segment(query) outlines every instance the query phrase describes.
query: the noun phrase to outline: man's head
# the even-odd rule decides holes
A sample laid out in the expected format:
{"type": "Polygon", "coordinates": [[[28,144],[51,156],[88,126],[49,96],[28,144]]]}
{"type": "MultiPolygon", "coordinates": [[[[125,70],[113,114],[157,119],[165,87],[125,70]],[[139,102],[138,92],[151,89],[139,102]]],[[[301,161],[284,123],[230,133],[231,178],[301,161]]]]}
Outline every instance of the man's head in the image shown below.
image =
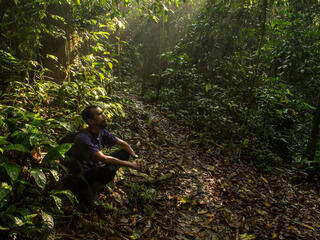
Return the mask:
{"type": "Polygon", "coordinates": [[[102,128],[106,127],[107,123],[107,118],[104,113],[102,109],[98,106],[94,105],[89,105],[91,106],[88,106],[83,110],[81,114],[83,119],[90,127],[93,126],[102,128]]]}

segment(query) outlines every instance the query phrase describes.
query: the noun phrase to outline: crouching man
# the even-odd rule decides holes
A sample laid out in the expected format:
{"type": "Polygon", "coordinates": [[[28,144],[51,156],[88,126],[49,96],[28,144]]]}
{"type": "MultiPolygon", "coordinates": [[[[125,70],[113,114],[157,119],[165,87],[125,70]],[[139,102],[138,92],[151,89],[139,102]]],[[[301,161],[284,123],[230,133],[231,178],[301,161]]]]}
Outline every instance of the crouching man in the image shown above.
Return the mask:
{"type": "Polygon", "coordinates": [[[88,106],[81,113],[83,119],[89,126],[76,135],[71,150],[71,158],[77,161],[79,166],[77,170],[79,181],[75,180],[73,186],[71,186],[71,190],[79,193],[80,201],[84,201],[91,207],[99,204],[98,198],[98,194],[108,182],[112,181],[119,167],[127,167],[142,171],[143,169],[143,163],[138,157],[134,151],[128,143],[114,136],[105,129],[107,125],[107,118],[102,109],[97,106],[88,106]],[[109,155],[105,155],[101,150],[105,147],[110,148],[115,145],[119,145],[121,149],[109,155]],[[134,159],[132,162],[128,162],[130,156],[134,159]]]}

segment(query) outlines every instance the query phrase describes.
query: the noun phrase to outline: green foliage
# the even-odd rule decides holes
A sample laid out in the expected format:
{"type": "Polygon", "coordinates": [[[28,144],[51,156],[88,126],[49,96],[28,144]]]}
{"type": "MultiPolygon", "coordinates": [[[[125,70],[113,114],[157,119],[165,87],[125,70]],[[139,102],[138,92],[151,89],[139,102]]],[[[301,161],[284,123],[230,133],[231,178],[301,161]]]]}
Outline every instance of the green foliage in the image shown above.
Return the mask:
{"type": "MultiPolygon", "coordinates": [[[[62,213],[63,200],[66,196],[73,204],[76,200],[74,196],[69,190],[54,190],[48,191],[59,179],[60,166],[58,161],[70,148],[72,144],[65,144],[57,145],[54,138],[59,131],[74,131],[82,127],[84,123],[79,114],[85,104],[98,104],[106,110],[106,114],[111,118],[115,115],[123,115],[122,105],[112,100],[105,87],[106,80],[96,78],[86,73],[89,68],[82,70],[76,69],[74,80],[60,84],[40,78],[34,83],[25,83],[18,81],[11,81],[7,87],[8,93],[2,96],[2,102],[13,104],[10,106],[1,104],[0,111],[1,138],[0,136],[1,167],[0,172],[2,171],[0,179],[1,184],[0,195],[0,218],[2,223],[1,228],[6,229],[5,236],[13,234],[23,237],[33,237],[41,235],[46,236],[53,230],[54,224],[53,214],[62,213]],[[27,211],[24,216],[21,211],[27,211]],[[45,156],[41,155],[45,152],[45,156]]],[[[94,68],[90,68],[90,72],[95,73],[94,68]]]]}
{"type": "Polygon", "coordinates": [[[153,99],[155,94],[158,99],[160,91],[166,91],[161,87],[166,84],[166,76],[159,73],[165,70],[166,62],[165,64],[164,56],[166,52],[173,48],[180,38],[182,38],[188,27],[188,23],[191,23],[193,17],[196,13],[198,8],[202,1],[191,2],[187,1],[184,5],[179,8],[168,4],[166,7],[167,16],[162,14],[156,21],[138,18],[134,15],[129,16],[127,21],[126,28],[121,31],[121,36],[127,43],[123,48],[121,59],[122,60],[121,69],[123,76],[132,75],[132,78],[127,80],[135,83],[139,82],[141,85],[134,84],[135,86],[135,91],[140,91],[141,95],[146,95],[143,97],[153,99]]]}
{"type": "MultiPolygon", "coordinates": [[[[7,239],[11,236],[25,239],[46,238],[54,228],[53,214],[63,213],[63,201],[66,197],[73,203],[77,200],[70,190],[51,189],[60,179],[60,165],[58,160],[70,149],[71,144],[56,145],[56,141],[65,131],[75,131],[83,127],[84,123],[79,114],[85,105],[96,104],[105,109],[107,116],[111,119],[114,115],[124,116],[122,105],[110,96],[116,79],[112,75],[119,57],[114,44],[116,38],[109,37],[116,31],[121,19],[130,11],[132,5],[138,5],[140,14],[157,20],[157,13],[163,16],[168,14],[164,1],[154,1],[150,4],[143,1],[81,1],[75,0],[25,1],[16,0],[0,2],[0,78],[3,80],[1,84],[0,115],[0,216],[1,228],[0,238],[7,239]],[[47,42],[49,38],[65,41],[70,39],[72,31],[78,31],[74,40],[78,46],[70,52],[65,54],[66,59],[76,51],[80,58],[72,64],[58,53],[48,51],[52,46],[47,42]],[[63,74],[58,77],[53,74],[57,69],[63,74]]],[[[169,1],[169,4],[179,4],[179,0],[169,1]]]]}
{"type": "MultiPolygon", "coordinates": [[[[302,169],[315,167],[317,165],[312,163],[306,165],[303,160],[309,136],[315,103],[320,90],[319,73],[319,8],[313,8],[315,3],[304,3],[302,8],[280,2],[267,2],[267,6],[261,3],[252,2],[245,4],[239,2],[221,1],[207,1],[185,35],[175,46],[165,53],[161,53],[163,69],[159,72],[159,66],[146,77],[142,75],[144,81],[140,87],[149,86],[144,98],[157,98],[159,106],[171,117],[194,129],[200,145],[209,146],[212,141],[228,146],[235,152],[254,160],[257,164],[265,169],[270,166],[288,163],[295,169],[298,165],[302,169]],[[157,79],[161,79],[160,90],[158,86],[157,79]]],[[[136,50],[131,50],[130,57],[140,63],[139,54],[133,54],[141,47],[136,45],[136,50]]],[[[145,42],[143,47],[147,50],[148,46],[145,42]]]]}
{"type": "MultiPolygon", "coordinates": [[[[55,140],[67,131],[75,131],[84,125],[79,113],[85,105],[96,104],[104,108],[108,117],[124,115],[122,105],[111,96],[118,78],[114,77],[120,60],[123,74],[137,74],[132,79],[141,83],[145,97],[157,99],[160,105],[170,116],[193,128],[199,138],[199,144],[207,145],[214,141],[227,144],[242,155],[251,155],[259,165],[264,167],[286,161],[301,171],[316,172],[319,166],[320,151],[316,153],[315,160],[310,161],[303,156],[310,128],[315,97],[319,91],[319,8],[312,9],[312,4],[306,8],[291,3],[275,2],[264,8],[261,3],[252,2],[208,1],[192,22],[192,17],[196,14],[194,5],[188,5],[185,11],[178,12],[176,8],[182,1],[149,1],[129,0],[123,1],[35,0],[27,1],[16,0],[0,2],[0,67],[1,89],[0,124],[0,238],[8,239],[9,235],[24,238],[46,238],[54,227],[53,214],[63,213],[63,200],[67,197],[73,204],[76,200],[71,191],[52,189],[53,185],[60,180],[60,166],[58,160],[70,149],[70,144],[57,145],[55,140]],[[46,52],[45,40],[48,36],[65,41],[73,30],[77,32],[76,47],[71,54],[78,53],[80,58],[73,64],[52,52],[46,52]],[[130,23],[140,30],[126,45],[126,56],[119,56],[117,44],[123,45],[117,34],[129,12],[131,17],[145,16],[149,19],[142,22],[140,18],[130,23]],[[51,79],[48,75],[58,69],[64,76],[51,79]],[[70,10],[66,17],[60,12],[52,13],[54,8],[70,10]],[[49,67],[41,65],[46,61],[50,61],[49,67]],[[264,20],[264,10],[269,12],[264,20]],[[175,19],[174,10],[180,16],[175,19]]],[[[149,204],[157,199],[156,191],[144,185],[132,184],[129,199],[134,207],[141,207],[149,215],[149,204]]],[[[130,29],[123,32],[130,37],[130,29]]]]}
{"type": "Polygon", "coordinates": [[[148,205],[156,200],[158,196],[156,190],[152,188],[149,188],[143,184],[141,185],[138,183],[134,183],[130,185],[130,189],[128,197],[128,201],[132,204],[132,207],[139,208],[143,209],[146,214],[153,214],[149,211],[149,207],[148,205]]]}
{"type": "Polygon", "coordinates": [[[0,192],[0,218],[2,223],[1,228],[6,230],[8,234],[15,233],[22,236],[31,237],[39,236],[41,230],[42,234],[49,234],[53,227],[54,223],[52,215],[62,208],[59,204],[59,195],[64,194],[73,202],[74,198],[73,194],[68,191],[56,191],[52,190],[48,194],[47,187],[53,184],[59,179],[57,174],[58,164],[55,160],[60,159],[70,146],[63,145],[56,145],[53,141],[45,137],[43,127],[50,127],[51,122],[44,120],[39,114],[35,114],[28,112],[21,108],[6,106],[1,106],[0,110],[1,122],[1,132],[3,135],[1,139],[0,169],[1,175],[0,179],[1,183],[0,192]],[[41,154],[45,149],[49,152],[56,151],[57,155],[46,155],[46,162],[42,161],[41,154]]]}

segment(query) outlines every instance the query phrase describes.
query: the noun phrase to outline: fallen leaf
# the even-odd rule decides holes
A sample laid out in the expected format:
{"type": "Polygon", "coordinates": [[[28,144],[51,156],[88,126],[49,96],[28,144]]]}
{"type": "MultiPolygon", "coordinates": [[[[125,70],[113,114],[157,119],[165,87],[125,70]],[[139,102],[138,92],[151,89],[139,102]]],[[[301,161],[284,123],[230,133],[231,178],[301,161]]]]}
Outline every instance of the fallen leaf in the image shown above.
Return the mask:
{"type": "Polygon", "coordinates": [[[120,221],[122,223],[128,223],[130,221],[126,218],[121,218],[120,221]]]}
{"type": "Polygon", "coordinates": [[[196,234],[191,231],[187,232],[187,234],[191,236],[196,236],[194,235],[196,234]]]}
{"type": "Polygon", "coordinates": [[[241,225],[241,220],[239,216],[235,214],[226,214],[225,218],[230,227],[239,228],[241,225]]]}
{"type": "Polygon", "coordinates": [[[167,197],[170,199],[168,200],[176,200],[181,201],[181,197],[177,196],[178,195],[175,195],[167,197]]]}
{"type": "Polygon", "coordinates": [[[244,233],[245,234],[240,234],[240,239],[243,240],[252,240],[256,238],[256,236],[252,234],[248,234],[244,233]]]}
{"type": "Polygon", "coordinates": [[[257,213],[261,215],[266,215],[269,214],[265,211],[258,209],[256,209],[257,213]]]}
{"type": "Polygon", "coordinates": [[[212,237],[212,240],[219,240],[218,236],[214,234],[212,237]]]}
{"type": "Polygon", "coordinates": [[[190,199],[188,197],[184,197],[179,201],[184,204],[191,202],[190,201],[190,199]]]}
{"type": "Polygon", "coordinates": [[[207,224],[210,224],[214,219],[215,218],[210,218],[207,222],[207,224]]]}
{"type": "Polygon", "coordinates": [[[141,236],[137,233],[133,233],[130,237],[130,239],[139,239],[140,237],[141,236]]]}
{"type": "Polygon", "coordinates": [[[263,203],[266,207],[270,207],[271,205],[269,203],[265,202],[263,203]]]}
{"type": "Polygon", "coordinates": [[[214,171],[215,169],[215,167],[210,165],[202,165],[203,168],[209,171],[214,171]]]}
{"type": "Polygon", "coordinates": [[[204,214],[208,212],[208,210],[204,210],[200,211],[199,209],[198,214],[204,214]]]}
{"type": "Polygon", "coordinates": [[[316,230],[314,228],[308,225],[304,224],[301,225],[312,230],[316,230]]]}
{"type": "Polygon", "coordinates": [[[262,176],[260,177],[267,185],[269,183],[267,179],[262,176]]]}
{"type": "Polygon", "coordinates": [[[214,219],[214,214],[207,214],[206,216],[210,218],[208,219],[207,224],[210,224],[214,219]]]}

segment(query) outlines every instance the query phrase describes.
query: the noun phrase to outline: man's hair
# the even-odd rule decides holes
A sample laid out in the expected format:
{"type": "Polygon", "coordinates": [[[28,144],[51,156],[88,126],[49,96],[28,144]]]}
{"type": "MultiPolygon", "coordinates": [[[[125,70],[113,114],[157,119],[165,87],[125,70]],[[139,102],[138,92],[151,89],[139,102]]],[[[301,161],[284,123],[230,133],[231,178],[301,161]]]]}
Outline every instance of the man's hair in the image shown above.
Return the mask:
{"type": "Polygon", "coordinates": [[[94,113],[93,115],[92,109],[98,108],[100,106],[93,105],[89,105],[91,106],[87,106],[82,112],[81,115],[84,121],[88,124],[88,119],[93,119],[94,117],[94,113]]]}

